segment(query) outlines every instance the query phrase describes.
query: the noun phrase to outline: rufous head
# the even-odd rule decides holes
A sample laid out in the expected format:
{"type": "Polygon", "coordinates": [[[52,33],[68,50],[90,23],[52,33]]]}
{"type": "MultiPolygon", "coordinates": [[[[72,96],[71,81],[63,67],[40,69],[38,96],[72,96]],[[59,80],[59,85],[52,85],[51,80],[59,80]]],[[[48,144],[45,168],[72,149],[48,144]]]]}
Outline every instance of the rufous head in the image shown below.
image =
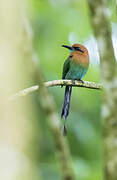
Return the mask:
{"type": "Polygon", "coordinates": [[[69,55],[70,60],[76,63],[77,64],[79,64],[87,68],[88,68],[89,64],[89,56],[88,51],[85,46],[84,46],[80,44],[73,44],[72,46],[62,45],[62,47],[64,47],[70,50],[70,57],[69,55]]]}
{"type": "Polygon", "coordinates": [[[88,53],[88,51],[86,47],[81,44],[73,44],[72,46],[62,45],[62,47],[64,47],[70,50],[70,53],[75,52],[79,54],[80,55],[84,55],[82,56],[86,55],[84,56],[89,56],[88,53]]]}

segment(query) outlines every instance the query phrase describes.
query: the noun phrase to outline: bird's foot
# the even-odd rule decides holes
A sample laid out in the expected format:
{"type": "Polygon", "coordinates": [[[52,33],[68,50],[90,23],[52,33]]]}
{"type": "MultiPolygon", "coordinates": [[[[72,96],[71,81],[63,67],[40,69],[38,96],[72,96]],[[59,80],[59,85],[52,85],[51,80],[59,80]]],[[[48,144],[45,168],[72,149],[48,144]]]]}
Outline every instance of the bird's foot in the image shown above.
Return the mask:
{"type": "Polygon", "coordinates": [[[77,80],[80,81],[82,83],[84,83],[84,81],[80,79],[77,80]]]}
{"type": "Polygon", "coordinates": [[[84,83],[84,81],[80,79],[74,79],[73,81],[72,79],[72,84],[75,85],[75,80],[77,81],[81,81],[79,82],[84,83]]]}
{"type": "Polygon", "coordinates": [[[75,85],[75,80],[72,80],[72,84],[75,85]]]}

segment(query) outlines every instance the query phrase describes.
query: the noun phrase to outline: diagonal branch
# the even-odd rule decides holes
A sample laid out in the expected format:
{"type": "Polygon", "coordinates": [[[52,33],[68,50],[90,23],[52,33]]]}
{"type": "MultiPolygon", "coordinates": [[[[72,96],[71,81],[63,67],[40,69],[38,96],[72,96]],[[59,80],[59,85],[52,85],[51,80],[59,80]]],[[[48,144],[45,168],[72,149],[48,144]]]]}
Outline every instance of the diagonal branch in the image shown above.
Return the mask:
{"type": "MultiPolygon", "coordinates": [[[[101,90],[103,88],[101,84],[97,84],[94,82],[83,81],[79,81],[75,80],[76,81],[70,80],[52,80],[54,81],[49,81],[44,83],[44,84],[46,87],[61,86],[66,86],[68,85],[76,87],[80,87],[92,89],[101,90]]],[[[30,87],[22,90],[13,95],[9,98],[9,100],[13,100],[19,97],[25,96],[29,94],[38,90],[39,89],[39,85],[35,85],[35,86],[30,87]]]]}

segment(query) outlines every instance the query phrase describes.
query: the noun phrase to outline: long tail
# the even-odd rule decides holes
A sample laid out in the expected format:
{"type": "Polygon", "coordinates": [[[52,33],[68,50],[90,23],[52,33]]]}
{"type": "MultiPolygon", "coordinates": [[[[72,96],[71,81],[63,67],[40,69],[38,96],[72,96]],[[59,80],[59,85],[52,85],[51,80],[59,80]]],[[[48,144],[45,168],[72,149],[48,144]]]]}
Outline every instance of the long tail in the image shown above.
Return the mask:
{"type": "MultiPolygon", "coordinates": [[[[72,88],[72,86],[66,86],[65,91],[63,105],[62,104],[61,118],[62,118],[63,116],[65,121],[66,119],[69,114],[70,103],[72,88]]],[[[63,135],[66,135],[67,133],[67,131],[64,123],[63,131],[63,135]]]]}

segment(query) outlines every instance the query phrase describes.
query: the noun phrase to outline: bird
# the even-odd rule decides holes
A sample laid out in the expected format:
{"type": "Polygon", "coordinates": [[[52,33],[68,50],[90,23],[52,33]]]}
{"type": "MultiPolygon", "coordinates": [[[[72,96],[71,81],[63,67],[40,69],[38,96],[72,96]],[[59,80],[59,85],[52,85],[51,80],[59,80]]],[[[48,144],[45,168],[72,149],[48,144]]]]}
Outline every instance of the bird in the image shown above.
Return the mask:
{"type": "MultiPolygon", "coordinates": [[[[87,49],[84,45],[80,44],[73,44],[72,46],[64,45],[61,46],[68,49],[69,49],[70,53],[68,57],[65,61],[63,65],[62,79],[76,80],[82,81],[83,84],[83,82],[82,78],[84,77],[88,70],[89,64],[89,54],[87,49]]],[[[65,87],[64,99],[63,101],[61,113],[61,119],[64,118],[63,133],[64,136],[68,135],[67,134],[67,129],[65,125],[66,119],[69,114],[70,102],[72,90],[72,86],[69,86],[69,85],[65,87]]]]}

